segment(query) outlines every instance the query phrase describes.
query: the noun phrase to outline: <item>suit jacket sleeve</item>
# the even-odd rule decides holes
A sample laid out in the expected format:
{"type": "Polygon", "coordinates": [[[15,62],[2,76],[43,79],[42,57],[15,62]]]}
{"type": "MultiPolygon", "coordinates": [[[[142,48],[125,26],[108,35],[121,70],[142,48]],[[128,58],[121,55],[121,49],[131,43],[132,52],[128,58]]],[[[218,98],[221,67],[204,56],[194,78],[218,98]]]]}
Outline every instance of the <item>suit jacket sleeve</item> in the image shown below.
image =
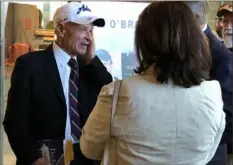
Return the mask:
{"type": "Polygon", "coordinates": [[[225,130],[226,120],[225,118],[226,116],[223,110],[223,103],[220,85],[217,81],[214,84],[213,80],[211,84],[209,84],[209,83],[201,86],[202,88],[202,96],[203,96],[200,101],[200,108],[205,115],[199,120],[203,120],[203,122],[208,123],[209,123],[209,125],[204,127],[206,130],[205,129],[203,133],[207,133],[205,134],[208,135],[208,133],[211,133],[212,138],[209,137],[211,136],[205,136],[207,138],[204,138],[203,143],[206,139],[207,140],[205,145],[208,145],[208,149],[206,151],[206,160],[209,161],[213,158],[217,150],[221,140],[224,130],[225,130]]]}
{"type": "Polygon", "coordinates": [[[25,165],[30,165],[36,160],[40,157],[40,156],[36,149],[36,141],[30,136],[29,131],[29,118],[30,94],[30,80],[29,69],[25,68],[27,66],[21,58],[18,58],[16,62],[14,70],[11,79],[11,86],[8,95],[7,107],[5,117],[3,122],[6,134],[7,134],[10,145],[18,160],[20,160],[25,165]]]}
{"type": "Polygon", "coordinates": [[[233,85],[232,68],[232,56],[231,52],[224,47],[224,48],[214,51],[216,57],[215,58],[216,64],[215,73],[216,71],[215,76],[216,80],[218,80],[220,84],[222,92],[222,97],[224,104],[224,108],[223,106],[224,111],[226,114],[226,127],[222,138],[221,143],[231,143],[232,141],[232,96],[233,85]],[[222,51],[221,53],[219,52],[222,51]]]}
{"type": "Polygon", "coordinates": [[[102,88],[102,86],[106,85],[112,82],[112,77],[110,73],[108,72],[106,68],[102,63],[96,55],[89,65],[86,66],[86,70],[95,83],[96,84],[102,88]]]}

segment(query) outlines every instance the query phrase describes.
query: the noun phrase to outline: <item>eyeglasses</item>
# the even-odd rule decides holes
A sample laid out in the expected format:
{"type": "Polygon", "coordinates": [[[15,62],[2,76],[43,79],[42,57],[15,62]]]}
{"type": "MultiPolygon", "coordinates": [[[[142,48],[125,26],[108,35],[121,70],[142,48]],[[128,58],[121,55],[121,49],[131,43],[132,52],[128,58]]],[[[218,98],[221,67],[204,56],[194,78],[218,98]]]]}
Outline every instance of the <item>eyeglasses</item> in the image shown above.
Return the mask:
{"type": "Polygon", "coordinates": [[[217,18],[216,16],[215,21],[222,21],[222,18],[218,17],[217,18]]]}
{"type": "Polygon", "coordinates": [[[233,24],[233,20],[229,19],[223,19],[220,23],[222,27],[232,26],[233,24]]]}

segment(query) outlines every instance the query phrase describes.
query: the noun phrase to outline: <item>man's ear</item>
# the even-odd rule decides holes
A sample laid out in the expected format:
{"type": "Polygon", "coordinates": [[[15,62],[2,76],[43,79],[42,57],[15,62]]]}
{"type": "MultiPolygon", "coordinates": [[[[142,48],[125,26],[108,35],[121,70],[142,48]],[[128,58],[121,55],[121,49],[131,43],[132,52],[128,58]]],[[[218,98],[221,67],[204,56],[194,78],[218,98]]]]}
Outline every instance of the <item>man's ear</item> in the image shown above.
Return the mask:
{"type": "Polygon", "coordinates": [[[66,26],[62,23],[61,23],[57,24],[57,25],[55,29],[55,34],[60,37],[64,37],[65,33],[65,29],[64,26],[66,26]]]}

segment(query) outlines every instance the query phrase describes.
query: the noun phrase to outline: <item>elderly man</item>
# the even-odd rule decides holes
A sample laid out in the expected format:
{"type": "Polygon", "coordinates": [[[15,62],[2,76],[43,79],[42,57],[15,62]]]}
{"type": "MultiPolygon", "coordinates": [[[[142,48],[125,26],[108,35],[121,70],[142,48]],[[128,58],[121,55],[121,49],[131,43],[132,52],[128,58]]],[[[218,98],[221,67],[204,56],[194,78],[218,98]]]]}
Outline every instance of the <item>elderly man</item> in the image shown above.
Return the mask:
{"type": "MultiPolygon", "coordinates": [[[[232,5],[228,4],[221,5],[217,12],[217,17],[221,19],[220,23],[221,29],[221,35],[223,39],[223,41],[226,47],[229,48],[230,51],[232,51],[233,43],[232,45],[233,36],[233,32],[232,28],[233,24],[233,20],[232,5]]],[[[233,146],[232,142],[227,145],[228,154],[229,164],[231,165],[232,163],[232,144],[233,146]]]]}
{"type": "Polygon", "coordinates": [[[225,46],[231,50],[232,52],[233,42],[232,44],[233,36],[233,32],[232,28],[233,24],[233,20],[232,5],[228,4],[224,4],[226,5],[221,6],[218,11],[217,14],[218,17],[221,18],[220,24],[222,29],[222,36],[225,46]]]}
{"type": "Polygon", "coordinates": [[[48,140],[61,140],[62,144],[64,140],[69,141],[73,147],[74,155],[74,159],[70,165],[92,165],[93,161],[84,157],[80,151],[79,140],[81,134],[81,130],[96,102],[99,92],[103,86],[111,82],[112,78],[110,74],[95,54],[94,40],[93,35],[93,26],[103,27],[105,23],[104,19],[96,17],[89,8],[84,4],[76,2],[72,2],[62,6],[56,10],[53,21],[55,29],[56,41],[45,50],[26,54],[18,58],[16,62],[11,81],[11,85],[8,96],[7,108],[4,123],[5,130],[8,136],[9,143],[17,158],[17,165],[48,165],[50,164],[37,150],[38,141],[48,140]]]}
{"type": "Polygon", "coordinates": [[[223,42],[222,35],[222,25],[221,24],[222,18],[223,17],[219,16],[219,10],[224,6],[228,4],[224,4],[222,5],[218,8],[216,15],[215,24],[215,29],[217,36],[221,42],[223,42]]]}
{"type": "Polygon", "coordinates": [[[232,99],[233,82],[232,71],[232,52],[223,45],[212,32],[206,22],[206,17],[208,10],[208,5],[206,1],[187,1],[185,2],[193,12],[202,30],[205,34],[208,39],[212,56],[213,62],[213,67],[211,73],[211,79],[219,81],[221,86],[223,102],[224,102],[224,111],[226,115],[226,127],[224,132],[219,146],[212,160],[207,165],[227,165],[227,144],[230,144],[232,141],[232,110],[233,112],[232,99]]]}

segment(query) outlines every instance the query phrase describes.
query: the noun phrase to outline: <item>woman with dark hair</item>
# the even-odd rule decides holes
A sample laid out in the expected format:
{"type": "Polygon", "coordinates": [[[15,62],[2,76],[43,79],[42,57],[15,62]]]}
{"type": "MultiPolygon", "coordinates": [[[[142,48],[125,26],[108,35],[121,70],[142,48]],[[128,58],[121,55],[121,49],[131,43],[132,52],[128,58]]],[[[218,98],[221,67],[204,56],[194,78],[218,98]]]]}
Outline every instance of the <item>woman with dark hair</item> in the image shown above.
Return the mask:
{"type": "Polygon", "coordinates": [[[115,83],[112,83],[102,88],[96,105],[83,129],[83,133],[80,142],[82,153],[87,157],[93,159],[102,159],[105,147],[107,141],[110,145],[109,160],[108,165],[199,165],[204,165],[208,163],[215,153],[225,127],[225,115],[223,111],[223,103],[221,97],[220,84],[216,81],[208,81],[211,64],[211,58],[208,43],[188,6],[182,2],[154,2],[147,6],[139,17],[136,28],[135,35],[135,43],[137,58],[140,66],[136,69],[137,75],[123,80],[121,86],[118,97],[118,102],[113,120],[111,124],[111,109],[115,83]]]}

